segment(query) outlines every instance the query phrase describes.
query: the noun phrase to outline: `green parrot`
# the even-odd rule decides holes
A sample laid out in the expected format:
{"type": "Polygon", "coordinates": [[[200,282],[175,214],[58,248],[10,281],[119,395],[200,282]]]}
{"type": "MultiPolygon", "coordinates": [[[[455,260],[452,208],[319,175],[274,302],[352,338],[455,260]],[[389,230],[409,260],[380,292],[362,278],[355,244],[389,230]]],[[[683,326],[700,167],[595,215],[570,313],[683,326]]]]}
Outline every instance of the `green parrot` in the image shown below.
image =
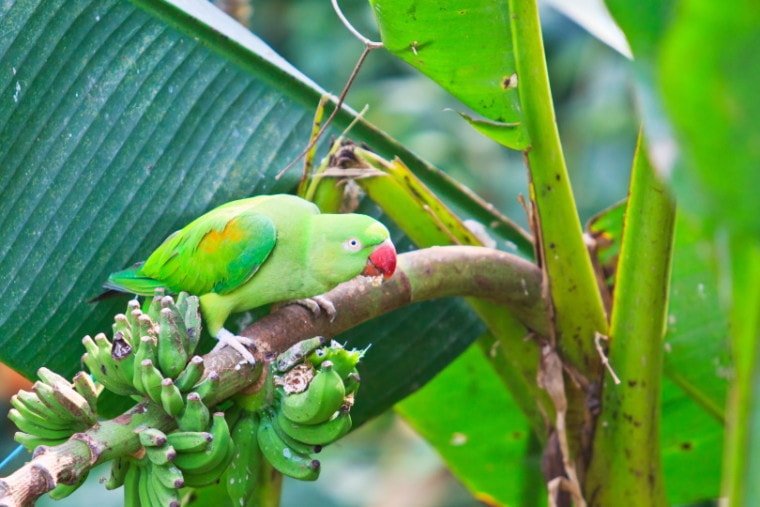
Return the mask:
{"type": "Polygon", "coordinates": [[[313,298],[329,312],[332,305],[317,296],[359,275],[391,277],[396,267],[396,251],[385,226],[369,216],[358,214],[322,214],[313,203],[292,195],[281,194],[260,196],[229,202],[210,211],[169,236],[145,261],[110,275],[104,287],[113,291],[152,296],[156,288],[164,288],[169,294],[184,291],[199,296],[202,315],[210,334],[219,341],[217,347],[228,345],[239,351],[248,362],[254,362],[253,355],[244,345],[251,345],[251,339],[234,335],[223,327],[228,315],[275,303],[313,298]]]}

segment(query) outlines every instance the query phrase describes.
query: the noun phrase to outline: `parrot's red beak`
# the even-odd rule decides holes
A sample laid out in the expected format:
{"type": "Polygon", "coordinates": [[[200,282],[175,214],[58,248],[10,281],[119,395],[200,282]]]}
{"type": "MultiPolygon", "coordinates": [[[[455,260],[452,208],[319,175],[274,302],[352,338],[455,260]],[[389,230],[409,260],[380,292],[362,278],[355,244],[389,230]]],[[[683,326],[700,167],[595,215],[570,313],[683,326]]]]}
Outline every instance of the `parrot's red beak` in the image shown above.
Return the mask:
{"type": "Polygon", "coordinates": [[[395,247],[389,238],[376,247],[374,251],[370,254],[365,267],[361,274],[367,276],[382,276],[386,279],[390,278],[393,274],[395,270],[397,261],[397,257],[395,247]]]}

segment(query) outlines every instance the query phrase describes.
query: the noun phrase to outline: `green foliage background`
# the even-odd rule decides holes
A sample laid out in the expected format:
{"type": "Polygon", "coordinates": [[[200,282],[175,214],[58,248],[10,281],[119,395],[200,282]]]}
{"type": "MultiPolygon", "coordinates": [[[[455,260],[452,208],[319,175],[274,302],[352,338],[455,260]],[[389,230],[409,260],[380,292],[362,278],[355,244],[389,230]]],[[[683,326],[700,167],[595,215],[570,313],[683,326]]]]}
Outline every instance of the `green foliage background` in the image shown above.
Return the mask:
{"type": "MultiPolygon", "coordinates": [[[[0,256],[0,296],[13,303],[0,312],[0,346],[14,345],[18,353],[3,358],[29,374],[36,366],[36,350],[45,350],[55,370],[76,369],[60,335],[76,337],[99,330],[118,304],[93,309],[83,304],[109,271],[141,257],[173,228],[210,206],[250,193],[290,190],[295,182],[295,171],[275,184],[269,177],[299,152],[307,134],[316,91],[275,61],[275,77],[262,70],[273,62],[251,61],[228,40],[209,38],[217,53],[156,20],[161,19],[186,31],[190,25],[153,1],[137,2],[159,18],[151,18],[126,3],[70,1],[39,8],[31,4],[3,5],[5,23],[26,19],[26,37],[0,36],[6,58],[2,61],[0,118],[3,122],[0,223],[5,241],[0,256]],[[224,179],[207,180],[201,168],[224,173],[224,179]],[[109,53],[108,37],[119,38],[120,53],[109,53]],[[105,163],[123,171],[99,173],[105,163]],[[42,49],[46,67],[34,64],[42,49]],[[147,50],[139,60],[129,48],[147,50]],[[99,76],[103,62],[115,63],[99,76]],[[250,171],[250,162],[265,170],[250,171]]],[[[742,3],[733,12],[719,11],[704,0],[675,11],[669,2],[632,11],[625,2],[609,1],[610,8],[627,34],[638,60],[632,65],[551,11],[542,12],[551,81],[563,145],[581,218],[586,219],[625,196],[639,116],[645,120],[645,135],[658,163],[675,135],[682,150],[673,171],[675,193],[688,212],[678,218],[664,368],[662,450],[669,499],[682,502],[717,496],[723,422],[727,414],[743,428],[754,412],[752,373],[756,359],[757,243],[756,174],[745,170],[756,155],[752,148],[757,136],[751,87],[759,67],[747,49],[757,37],[751,7],[742,3]],[[725,340],[727,324],[718,288],[728,273],[746,284],[733,286],[734,311],[728,311],[737,333],[738,384],[750,403],[726,412],[726,388],[732,373],[725,340]],[[695,44],[709,38],[715,43],[701,58],[690,58],[695,44]],[[685,462],[705,467],[692,474],[683,473],[685,462]],[[736,156],[721,157],[725,146],[736,156]]],[[[516,221],[525,220],[516,195],[527,192],[522,158],[479,136],[453,112],[465,109],[433,84],[380,50],[372,54],[347,102],[357,108],[369,102],[368,119],[401,140],[400,145],[363,123],[351,134],[387,156],[400,155],[423,180],[467,218],[483,212],[450,182],[401,145],[468,185],[516,221]]],[[[365,395],[374,403],[358,411],[368,416],[380,412],[429,379],[482,333],[483,327],[462,302],[450,301],[404,311],[388,318],[381,334],[366,327],[351,334],[352,344],[375,342],[365,395]],[[398,382],[414,363],[414,377],[398,382]],[[440,337],[455,337],[442,345],[440,337]]],[[[360,48],[323,3],[303,0],[296,2],[259,2],[253,7],[252,28],[320,85],[333,92],[340,89],[360,48]]],[[[446,372],[399,409],[452,464],[453,471],[476,492],[481,485],[469,483],[475,473],[455,467],[466,458],[447,455],[444,431],[425,419],[425,396],[435,408],[443,393],[433,390],[473,373],[477,360],[465,353],[446,372]]],[[[520,414],[512,416],[514,442],[505,446],[519,458],[535,461],[537,449],[520,414]]],[[[350,17],[364,33],[373,34],[373,21],[364,4],[346,6],[350,17]]],[[[737,486],[741,490],[744,453],[735,451],[737,486]]],[[[518,412],[508,399],[490,399],[504,413],[518,412]]],[[[536,481],[535,463],[516,469],[529,475],[520,485],[536,481]]],[[[336,126],[346,125],[350,115],[342,114],[336,126]]],[[[740,433],[733,450],[745,448],[740,433]]]]}

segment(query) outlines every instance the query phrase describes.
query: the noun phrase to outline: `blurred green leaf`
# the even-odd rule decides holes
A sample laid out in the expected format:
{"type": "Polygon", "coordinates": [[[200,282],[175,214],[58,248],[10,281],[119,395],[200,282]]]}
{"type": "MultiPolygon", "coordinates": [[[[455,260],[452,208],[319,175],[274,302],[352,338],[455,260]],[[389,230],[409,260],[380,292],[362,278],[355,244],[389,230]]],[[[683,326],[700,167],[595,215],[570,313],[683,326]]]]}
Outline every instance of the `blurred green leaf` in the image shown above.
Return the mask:
{"type": "Polygon", "coordinates": [[[727,10],[712,2],[700,0],[686,4],[680,9],[662,46],[662,55],[658,67],[663,95],[683,150],[683,161],[675,181],[675,190],[690,210],[704,219],[723,222],[733,229],[756,236],[760,233],[760,216],[756,192],[760,184],[760,152],[758,148],[760,104],[757,93],[757,84],[760,80],[760,10],[753,1],[736,2],[727,10]]]}
{"type": "Polygon", "coordinates": [[[760,379],[758,365],[760,358],[760,270],[760,242],[757,237],[733,235],[722,246],[730,252],[730,262],[721,275],[731,280],[731,300],[730,317],[734,371],[731,394],[726,412],[727,417],[726,426],[727,434],[723,473],[724,480],[722,494],[730,499],[733,505],[753,505],[760,502],[760,487],[754,479],[760,472],[760,379]]]}
{"type": "Polygon", "coordinates": [[[733,366],[730,358],[728,322],[719,298],[718,265],[719,260],[713,246],[703,239],[703,234],[687,216],[680,214],[677,219],[667,327],[665,338],[665,374],[685,391],[719,422],[724,420],[728,388],[733,366]]]}
{"type": "Polygon", "coordinates": [[[615,20],[624,33],[630,45],[636,60],[646,60],[654,56],[657,44],[665,32],[675,2],[671,0],[647,0],[640,2],[628,2],[624,0],[605,0],[607,7],[615,20]]]}
{"type": "Polygon", "coordinates": [[[720,493],[722,454],[724,434],[723,426],[714,416],[697,403],[685,392],[666,378],[663,381],[661,434],[660,439],[662,467],[664,473],[666,494],[669,505],[686,505],[718,497],[720,493]]]}
{"type": "Polygon", "coordinates": [[[535,505],[543,495],[543,481],[540,470],[540,450],[535,441],[528,421],[513,400],[504,389],[503,384],[478,348],[471,347],[461,355],[432,382],[397,405],[396,409],[420,435],[436,448],[457,478],[480,500],[501,505],[535,505]]]}

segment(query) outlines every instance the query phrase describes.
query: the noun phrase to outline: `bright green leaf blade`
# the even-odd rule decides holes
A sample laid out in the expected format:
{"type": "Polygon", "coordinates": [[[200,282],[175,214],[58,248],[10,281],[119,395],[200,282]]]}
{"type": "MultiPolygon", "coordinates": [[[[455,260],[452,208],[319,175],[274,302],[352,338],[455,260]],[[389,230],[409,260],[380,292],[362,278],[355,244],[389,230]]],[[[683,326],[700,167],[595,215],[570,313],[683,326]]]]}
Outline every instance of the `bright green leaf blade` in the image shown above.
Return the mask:
{"type": "Polygon", "coordinates": [[[481,500],[492,499],[503,505],[536,505],[545,495],[539,466],[540,450],[533,444],[530,425],[510,396],[505,391],[501,381],[478,348],[471,346],[431,383],[396,406],[396,410],[439,452],[454,474],[481,500]],[[457,407],[457,410],[449,410],[445,407],[457,407]]]}
{"type": "Polygon", "coordinates": [[[529,140],[526,136],[525,130],[521,128],[519,123],[507,123],[497,122],[475,118],[469,115],[459,112],[460,116],[472,126],[475,130],[506,147],[520,151],[529,148],[529,140]]]}
{"type": "Polygon", "coordinates": [[[718,260],[714,247],[702,238],[702,234],[687,217],[682,214],[677,217],[667,331],[665,337],[665,356],[664,367],[666,375],[683,389],[719,421],[724,419],[727,394],[732,367],[729,351],[728,335],[729,331],[727,319],[720,304],[718,292],[719,287],[717,270],[718,260]]]}
{"type": "Polygon", "coordinates": [[[507,3],[484,0],[467,0],[454,5],[432,2],[412,2],[408,0],[371,0],[386,49],[422,72],[479,114],[491,120],[506,123],[520,122],[519,98],[511,81],[516,79],[507,3]]]}
{"type": "Polygon", "coordinates": [[[665,478],[665,488],[669,505],[686,505],[705,500],[718,498],[720,490],[720,477],[723,443],[723,426],[701,406],[696,403],[680,388],[665,378],[663,384],[662,398],[661,447],[662,466],[665,478]]]}

